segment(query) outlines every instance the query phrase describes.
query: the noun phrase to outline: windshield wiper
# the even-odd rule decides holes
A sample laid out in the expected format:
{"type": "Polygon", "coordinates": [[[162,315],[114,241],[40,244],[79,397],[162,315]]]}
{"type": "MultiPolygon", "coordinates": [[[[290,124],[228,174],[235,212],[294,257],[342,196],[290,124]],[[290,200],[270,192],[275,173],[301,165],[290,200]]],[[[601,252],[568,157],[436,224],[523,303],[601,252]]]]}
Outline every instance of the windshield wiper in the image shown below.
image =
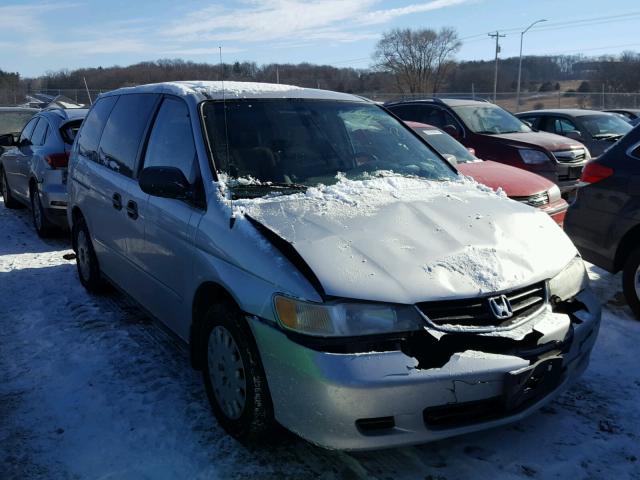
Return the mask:
{"type": "Polygon", "coordinates": [[[593,138],[598,139],[616,139],[620,138],[624,135],[622,134],[609,133],[607,134],[597,134],[593,135],[593,138]]]}
{"type": "Polygon", "coordinates": [[[292,192],[305,191],[308,187],[302,184],[278,182],[269,182],[271,183],[241,184],[230,186],[234,199],[241,198],[255,198],[263,196],[268,193],[275,191],[283,193],[288,192],[292,192]]]}

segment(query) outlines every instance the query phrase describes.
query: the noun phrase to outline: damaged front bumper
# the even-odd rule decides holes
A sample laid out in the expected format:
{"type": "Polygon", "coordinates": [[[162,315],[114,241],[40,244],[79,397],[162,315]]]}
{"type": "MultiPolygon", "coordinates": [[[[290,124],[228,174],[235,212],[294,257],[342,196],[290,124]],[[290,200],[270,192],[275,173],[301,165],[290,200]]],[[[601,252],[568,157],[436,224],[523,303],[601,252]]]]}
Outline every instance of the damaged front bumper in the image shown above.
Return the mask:
{"type": "Polygon", "coordinates": [[[449,342],[447,360],[440,364],[429,364],[429,350],[435,348],[427,343],[419,353],[420,338],[412,340],[412,344],[395,350],[364,353],[329,353],[295,343],[283,332],[256,318],[248,318],[260,351],[273,402],[276,419],[285,427],[311,442],[327,448],[354,450],[374,449],[422,443],[493,427],[521,419],[552,399],[575,381],[586,368],[600,324],[601,306],[588,288],[576,297],[581,308],[571,313],[553,313],[550,307],[525,324],[509,331],[458,337],[459,333],[426,331],[431,341],[449,342]],[[465,338],[474,339],[464,349],[465,338]],[[477,347],[487,345],[487,352],[477,347]]]}

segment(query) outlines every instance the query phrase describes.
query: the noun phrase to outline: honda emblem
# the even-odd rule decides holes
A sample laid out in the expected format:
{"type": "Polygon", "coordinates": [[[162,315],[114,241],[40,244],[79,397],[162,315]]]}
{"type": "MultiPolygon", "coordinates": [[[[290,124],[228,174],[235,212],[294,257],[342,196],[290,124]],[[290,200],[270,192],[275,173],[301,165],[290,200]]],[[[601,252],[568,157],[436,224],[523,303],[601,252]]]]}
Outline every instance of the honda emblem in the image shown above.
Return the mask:
{"type": "Polygon", "coordinates": [[[496,297],[492,297],[488,299],[489,305],[492,312],[496,319],[501,320],[505,320],[513,316],[513,312],[512,307],[508,298],[504,294],[496,297]]]}

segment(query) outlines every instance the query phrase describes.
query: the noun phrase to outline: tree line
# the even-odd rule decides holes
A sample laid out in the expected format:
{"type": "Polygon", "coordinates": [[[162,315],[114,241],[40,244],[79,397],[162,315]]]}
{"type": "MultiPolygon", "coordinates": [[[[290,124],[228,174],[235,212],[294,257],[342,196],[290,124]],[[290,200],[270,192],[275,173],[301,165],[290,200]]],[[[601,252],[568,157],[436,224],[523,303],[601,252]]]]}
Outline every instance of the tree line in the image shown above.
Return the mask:
{"type": "MultiPolygon", "coordinates": [[[[19,74],[0,71],[0,104],[11,104],[22,100],[27,92],[68,90],[83,91],[86,83],[90,90],[110,90],[119,87],[174,80],[228,80],[289,83],[305,87],[319,88],[374,96],[378,94],[421,94],[489,92],[493,89],[494,61],[456,61],[455,56],[462,44],[453,28],[444,28],[439,31],[427,29],[416,30],[396,29],[383,34],[372,56],[372,66],[368,68],[340,67],[307,63],[258,65],[254,62],[240,62],[220,64],[169,59],[141,62],[133,65],[74,69],[49,72],[35,78],[22,78],[19,74]]],[[[640,53],[626,52],[618,56],[586,57],[582,55],[529,56],[523,58],[522,73],[522,87],[524,92],[548,91],[559,88],[559,82],[565,80],[584,80],[598,92],[602,88],[608,92],[640,92],[640,53]]],[[[518,57],[500,59],[499,67],[498,92],[514,92],[516,88],[518,57]]]]}

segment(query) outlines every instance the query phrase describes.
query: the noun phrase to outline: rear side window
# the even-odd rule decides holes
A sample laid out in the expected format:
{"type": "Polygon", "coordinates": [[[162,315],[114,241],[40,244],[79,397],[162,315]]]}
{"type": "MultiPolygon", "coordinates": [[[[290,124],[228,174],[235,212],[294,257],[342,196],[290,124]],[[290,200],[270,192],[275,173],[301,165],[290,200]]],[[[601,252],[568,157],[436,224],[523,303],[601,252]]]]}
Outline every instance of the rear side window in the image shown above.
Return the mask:
{"type": "Polygon", "coordinates": [[[421,122],[421,107],[414,105],[398,105],[396,106],[390,106],[389,110],[402,119],[408,121],[414,121],[421,122]]]}
{"type": "Polygon", "coordinates": [[[115,96],[112,96],[99,99],[88,114],[79,133],[78,144],[79,154],[97,162],[97,151],[101,136],[107,119],[117,99],[115,96]]]}
{"type": "Polygon", "coordinates": [[[44,144],[48,128],[48,121],[41,117],[31,136],[31,141],[32,145],[39,146],[44,144]]]}
{"type": "Polygon", "coordinates": [[[113,170],[127,176],[133,176],[138,150],[145,129],[157,98],[156,94],[129,94],[120,96],[110,115],[103,132],[100,142],[100,151],[99,158],[101,163],[113,170]]]}
{"type": "Polygon", "coordinates": [[[160,108],[147,146],[144,163],[144,167],[159,166],[167,166],[179,168],[192,185],[198,177],[196,154],[188,108],[183,101],[171,98],[165,98],[160,108]]]}

